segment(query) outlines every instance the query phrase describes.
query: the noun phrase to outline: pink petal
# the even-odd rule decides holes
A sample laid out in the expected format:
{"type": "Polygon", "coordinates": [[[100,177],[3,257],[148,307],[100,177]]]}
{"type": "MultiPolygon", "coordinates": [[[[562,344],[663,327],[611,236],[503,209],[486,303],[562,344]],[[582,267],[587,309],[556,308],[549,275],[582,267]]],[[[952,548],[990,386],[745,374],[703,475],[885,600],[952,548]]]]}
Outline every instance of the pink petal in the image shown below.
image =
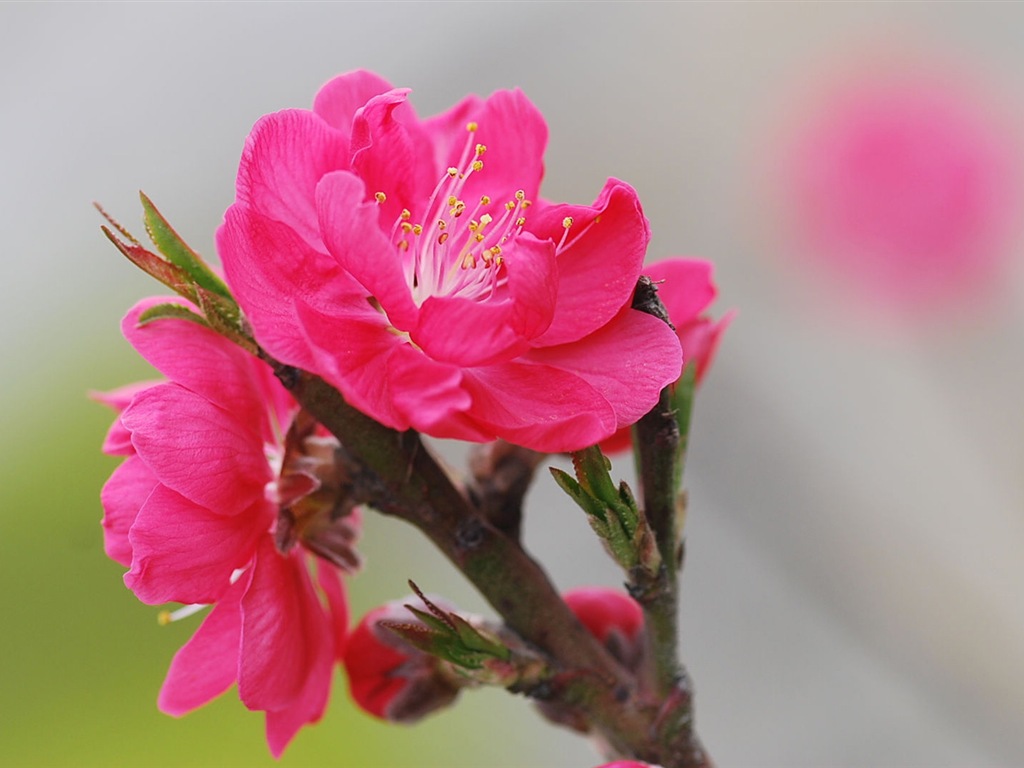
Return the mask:
{"type": "Polygon", "coordinates": [[[314,591],[300,550],[284,557],[277,552],[269,537],[264,537],[254,562],[252,582],[241,602],[243,624],[239,678],[239,695],[247,707],[254,710],[279,711],[295,705],[302,707],[307,693],[307,678],[319,668],[324,645],[328,645],[328,656],[334,656],[330,651],[330,627],[314,591]]]}
{"type": "MultiPolygon", "coordinates": [[[[511,198],[517,190],[523,190],[527,200],[536,201],[543,173],[543,158],[548,136],[547,127],[542,115],[523,93],[517,89],[510,91],[498,91],[488,98],[472,118],[479,126],[470,140],[488,147],[482,158],[484,169],[468,179],[461,196],[471,206],[485,194],[500,203],[511,198]]],[[[463,150],[459,138],[470,136],[456,132],[448,165],[456,165],[463,150]]]]}
{"type": "MultiPolygon", "coordinates": [[[[316,567],[317,583],[327,599],[329,609],[334,640],[335,656],[340,659],[349,632],[350,612],[344,585],[337,568],[320,558],[316,558],[316,567]]],[[[357,508],[352,514],[359,514],[357,508]]]]}
{"type": "Polygon", "coordinates": [[[717,323],[705,319],[699,320],[677,329],[683,350],[684,360],[687,364],[691,362],[697,365],[696,380],[698,384],[702,382],[713,362],[725,331],[736,315],[736,311],[729,311],[717,323]]]}
{"type": "Polygon", "coordinates": [[[710,261],[696,259],[674,258],[656,262],[644,268],[644,272],[657,286],[659,298],[665,306],[674,325],[678,327],[694,320],[711,304],[717,294],[717,290],[712,279],[713,265],[710,261]]]}
{"type": "Polygon", "coordinates": [[[353,122],[356,112],[364,106],[371,98],[392,90],[392,86],[377,74],[364,70],[357,70],[334,77],[320,89],[314,100],[313,111],[331,126],[347,137],[351,135],[353,122]]]}
{"type": "Polygon", "coordinates": [[[413,302],[409,285],[404,275],[398,249],[380,229],[380,206],[374,202],[366,202],[366,188],[359,178],[349,173],[340,172],[325,176],[317,187],[317,203],[323,235],[328,248],[339,264],[359,282],[379,302],[391,324],[401,330],[410,331],[416,323],[417,308],[413,302]]]}
{"type": "Polygon", "coordinates": [[[516,357],[528,348],[528,342],[513,328],[512,319],[515,308],[511,300],[483,302],[459,297],[434,297],[426,299],[420,308],[418,325],[411,333],[412,340],[428,356],[439,362],[469,367],[496,363],[516,357]]]}
{"type": "Polygon", "coordinates": [[[248,585],[249,573],[244,575],[229,588],[189,641],[177,652],[171,664],[158,698],[158,707],[164,713],[178,717],[206,704],[227,690],[236,681],[241,630],[240,598],[248,585]]]}
{"type": "Polygon", "coordinates": [[[188,307],[193,306],[183,300],[164,297],[154,297],[140,301],[127,313],[122,322],[122,330],[126,338],[143,357],[174,382],[231,411],[236,417],[257,427],[266,420],[266,409],[259,395],[255,366],[262,365],[249,354],[215,331],[184,319],[169,318],[139,325],[139,317],[150,307],[168,303],[188,307]]]}
{"type": "MultiPolygon", "coordinates": [[[[296,700],[284,709],[266,712],[266,736],[270,750],[275,757],[279,757],[295,735],[303,725],[319,721],[324,713],[329,695],[335,661],[338,655],[329,625],[319,613],[306,628],[304,639],[309,659],[309,666],[304,672],[304,682],[296,700]]],[[[319,604],[310,590],[306,597],[309,603],[306,607],[307,612],[321,611],[319,604]]]]}
{"type": "Polygon", "coordinates": [[[388,225],[397,220],[403,208],[408,209],[415,214],[425,205],[443,169],[435,168],[432,143],[406,104],[408,89],[396,89],[371,98],[355,116],[352,132],[352,170],[363,179],[370,199],[378,192],[384,192],[387,199],[380,207],[381,221],[388,225]]]}
{"type": "Polygon", "coordinates": [[[576,450],[596,443],[614,432],[617,417],[606,399],[585,380],[566,371],[546,365],[512,362],[465,371],[465,388],[473,398],[471,414],[481,427],[491,430],[495,436],[538,451],[554,453],[576,450]]]}
{"type": "Polygon", "coordinates": [[[542,239],[553,239],[557,244],[564,233],[563,221],[567,216],[573,219],[566,244],[558,253],[559,292],[555,315],[550,327],[534,344],[549,346],[577,340],[599,328],[612,319],[631,299],[641,268],[649,239],[649,229],[634,189],[622,182],[610,178],[593,206],[557,205],[538,206],[527,215],[526,229],[542,239]]]}
{"type": "Polygon", "coordinates": [[[422,124],[434,147],[434,166],[439,169],[446,169],[458,161],[465,146],[467,126],[481,110],[484,102],[479,96],[471,94],[447,111],[438,115],[425,119],[422,124]]]}
{"type": "Polygon", "coordinates": [[[125,456],[133,454],[134,450],[130,438],[130,434],[120,421],[120,414],[129,404],[132,398],[137,393],[161,383],[161,381],[145,381],[135,383],[107,392],[89,392],[90,398],[110,407],[118,413],[118,417],[114,421],[108,431],[101,449],[106,455],[125,456]]]}
{"type": "Polygon", "coordinates": [[[315,366],[294,304],[301,301],[322,308],[355,301],[366,292],[341,269],[333,258],[312,248],[292,230],[243,206],[235,205],[227,211],[224,223],[217,233],[217,244],[227,279],[259,342],[270,354],[283,362],[309,369],[315,366]]]}
{"type": "Polygon", "coordinates": [[[237,203],[250,207],[265,217],[284,224],[294,231],[313,249],[322,251],[315,204],[315,187],[320,178],[327,173],[348,167],[349,146],[347,135],[332,128],[315,113],[304,110],[286,110],[263,117],[256,124],[245,143],[237,179],[237,203]]]}
{"type": "Polygon", "coordinates": [[[606,398],[615,411],[618,427],[632,424],[654,406],[662,388],[676,381],[681,371],[682,355],[678,338],[666,323],[650,315],[628,308],[600,330],[576,343],[534,350],[527,356],[531,360],[567,370],[585,380],[606,398]]]}
{"type": "Polygon", "coordinates": [[[139,394],[121,418],[131,432],[133,444],[137,452],[163,484],[216,514],[232,516],[262,499],[265,485],[271,478],[271,471],[264,453],[263,444],[257,425],[248,425],[199,395],[171,382],[139,394]]]}
{"type": "Polygon", "coordinates": [[[158,482],[151,470],[136,456],[129,456],[113,473],[104,486],[101,492],[101,500],[104,510],[103,525],[105,553],[112,559],[126,567],[130,567],[132,562],[132,549],[129,539],[129,531],[143,505],[158,482]]]}
{"type": "Polygon", "coordinates": [[[271,518],[266,507],[254,507],[234,516],[216,515],[163,486],[157,485],[141,508],[129,534],[133,555],[131,569],[125,576],[125,583],[141,601],[151,605],[171,602],[194,603],[211,603],[220,599],[229,586],[232,573],[243,566],[252,558],[257,541],[262,537],[267,539],[271,518]]]}
{"type": "Polygon", "coordinates": [[[407,343],[397,348],[388,360],[386,377],[389,383],[394,405],[414,428],[436,437],[477,441],[492,439],[492,434],[468,418],[465,412],[473,401],[463,386],[463,374],[457,367],[433,361],[407,343]]]}
{"type": "Polygon", "coordinates": [[[347,400],[354,406],[387,426],[401,430],[408,429],[410,425],[407,419],[393,404],[388,380],[383,375],[389,355],[396,349],[409,344],[389,329],[383,316],[375,313],[370,317],[348,317],[327,315],[300,303],[297,307],[316,361],[314,370],[339,389],[347,400]]]}

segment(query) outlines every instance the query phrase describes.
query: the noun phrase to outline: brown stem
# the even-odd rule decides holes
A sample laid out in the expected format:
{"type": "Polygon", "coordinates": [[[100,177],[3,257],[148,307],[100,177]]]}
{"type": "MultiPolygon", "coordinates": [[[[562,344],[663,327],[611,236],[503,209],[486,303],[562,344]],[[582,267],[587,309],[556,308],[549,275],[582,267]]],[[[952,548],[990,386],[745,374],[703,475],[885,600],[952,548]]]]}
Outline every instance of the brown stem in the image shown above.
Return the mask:
{"type": "Polygon", "coordinates": [[[473,503],[494,526],[514,539],[519,539],[521,531],[523,500],[533,478],[536,468],[546,455],[502,440],[489,443],[474,445],[470,451],[469,462],[472,480],[466,489],[473,503]]]}

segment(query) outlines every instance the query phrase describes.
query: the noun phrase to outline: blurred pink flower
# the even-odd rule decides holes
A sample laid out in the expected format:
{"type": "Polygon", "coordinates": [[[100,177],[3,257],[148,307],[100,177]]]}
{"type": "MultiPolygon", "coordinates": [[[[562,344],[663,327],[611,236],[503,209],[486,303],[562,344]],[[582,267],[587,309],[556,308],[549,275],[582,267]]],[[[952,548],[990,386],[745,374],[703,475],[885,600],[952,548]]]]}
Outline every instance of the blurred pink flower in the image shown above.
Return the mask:
{"type": "Polygon", "coordinates": [[[261,345],[280,360],[320,373],[362,411],[395,429],[413,428],[434,436],[483,441],[500,438],[541,451],[567,451],[591,445],[636,420],[655,403],[660,389],[680,374],[680,346],[663,322],[629,307],[650,235],[634,189],[610,178],[593,205],[553,204],[538,198],[548,128],[539,112],[520,91],[500,91],[485,100],[472,95],[441,115],[421,121],[407,100],[408,92],[362,70],[335,78],[319,91],[312,110],[287,110],[261,118],[247,140],[238,175],[237,198],[217,236],[227,278],[261,345]]]}
{"type": "MultiPolygon", "coordinates": [[[[664,305],[674,326],[682,348],[684,366],[696,365],[696,382],[700,385],[709,370],[723,335],[735,313],[731,311],[715,322],[705,312],[718,294],[713,279],[713,263],[702,259],[671,258],[648,265],[643,271],[657,286],[659,298],[664,305]]],[[[631,444],[631,431],[628,426],[621,428],[600,446],[606,454],[627,450],[631,444]]]]}
{"type": "Polygon", "coordinates": [[[908,72],[864,76],[834,85],[792,137],[783,192],[787,196],[800,251],[827,270],[845,291],[900,314],[948,308],[949,302],[965,302],[991,287],[1009,253],[1020,214],[1020,184],[1017,146],[990,108],[967,88],[940,75],[908,72]]]}
{"type": "Polygon", "coordinates": [[[129,569],[124,582],[147,604],[186,603],[177,616],[214,606],[192,638],[175,656],[159,697],[159,707],[168,714],[182,715],[212,700],[237,681],[241,700],[251,709],[265,711],[268,744],[277,757],[302,725],[319,719],[326,705],[332,668],[347,630],[347,609],[337,566],[349,566],[355,558],[344,547],[354,539],[357,520],[349,516],[334,522],[330,538],[316,521],[316,491],[321,490],[313,456],[289,456],[285,434],[299,410],[267,366],[211,330],[183,319],[163,319],[139,326],[141,312],[167,299],[148,299],[133,307],[123,322],[125,337],[170,381],[124,388],[102,399],[122,411],[105,444],[106,451],[127,457],[107,483],[102,492],[106,552],[129,569]],[[316,557],[314,584],[312,550],[324,555],[328,542],[336,556],[331,564],[316,557]]]}

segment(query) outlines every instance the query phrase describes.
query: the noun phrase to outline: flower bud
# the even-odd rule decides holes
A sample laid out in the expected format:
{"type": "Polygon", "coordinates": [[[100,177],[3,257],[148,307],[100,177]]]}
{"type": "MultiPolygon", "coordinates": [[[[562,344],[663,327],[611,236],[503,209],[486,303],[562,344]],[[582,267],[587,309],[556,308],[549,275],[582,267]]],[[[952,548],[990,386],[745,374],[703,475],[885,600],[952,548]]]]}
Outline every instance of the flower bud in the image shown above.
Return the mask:
{"type": "Polygon", "coordinates": [[[629,669],[637,669],[643,650],[643,638],[644,620],[642,610],[636,601],[627,595],[613,589],[593,587],[585,587],[571,590],[563,595],[565,602],[589,632],[604,645],[614,658],[629,669]]]}
{"type": "Polygon", "coordinates": [[[416,648],[390,629],[386,624],[398,624],[404,626],[423,626],[403,604],[409,600],[400,600],[379,607],[366,614],[348,638],[342,658],[348,677],[351,695],[358,706],[369,714],[387,721],[411,724],[425,716],[452,703],[464,683],[447,671],[442,661],[416,648]]]}

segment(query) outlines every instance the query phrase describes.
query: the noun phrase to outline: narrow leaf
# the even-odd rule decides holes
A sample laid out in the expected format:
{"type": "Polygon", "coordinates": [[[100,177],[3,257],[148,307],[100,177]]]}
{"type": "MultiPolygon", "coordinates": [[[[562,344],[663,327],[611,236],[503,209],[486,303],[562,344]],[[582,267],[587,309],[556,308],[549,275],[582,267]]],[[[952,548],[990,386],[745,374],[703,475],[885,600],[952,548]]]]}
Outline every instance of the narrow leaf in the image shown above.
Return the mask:
{"type": "Polygon", "coordinates": [[[154,306],[144,311],[139,317],[138,324],[140,327],[155,321],[168,318],[181,319],[193,322],[208,328],[209,326],[205,319],[183,306],[178,304],[173,304],[167,303],[154,306]]]}
{"type": "Polygon", "coordinates": [[[189,247],[159,212],[147,196],[140,192],[140,196],[144,210],[144,220],[148,234],[160,252],[173,264],[183,269],[197,285],[223,297],[230,298],[230,293],[227,287],[194,250],[189,247]]]}
{"type": "Polygon", "coordinates": [[[111,242],[133,263],[149,275],[192,302],[198,305],[198,298],[193,284],[182,270],[139,245],[122,242],[108,227],[104,226],[100,228],[111,242]]]}

